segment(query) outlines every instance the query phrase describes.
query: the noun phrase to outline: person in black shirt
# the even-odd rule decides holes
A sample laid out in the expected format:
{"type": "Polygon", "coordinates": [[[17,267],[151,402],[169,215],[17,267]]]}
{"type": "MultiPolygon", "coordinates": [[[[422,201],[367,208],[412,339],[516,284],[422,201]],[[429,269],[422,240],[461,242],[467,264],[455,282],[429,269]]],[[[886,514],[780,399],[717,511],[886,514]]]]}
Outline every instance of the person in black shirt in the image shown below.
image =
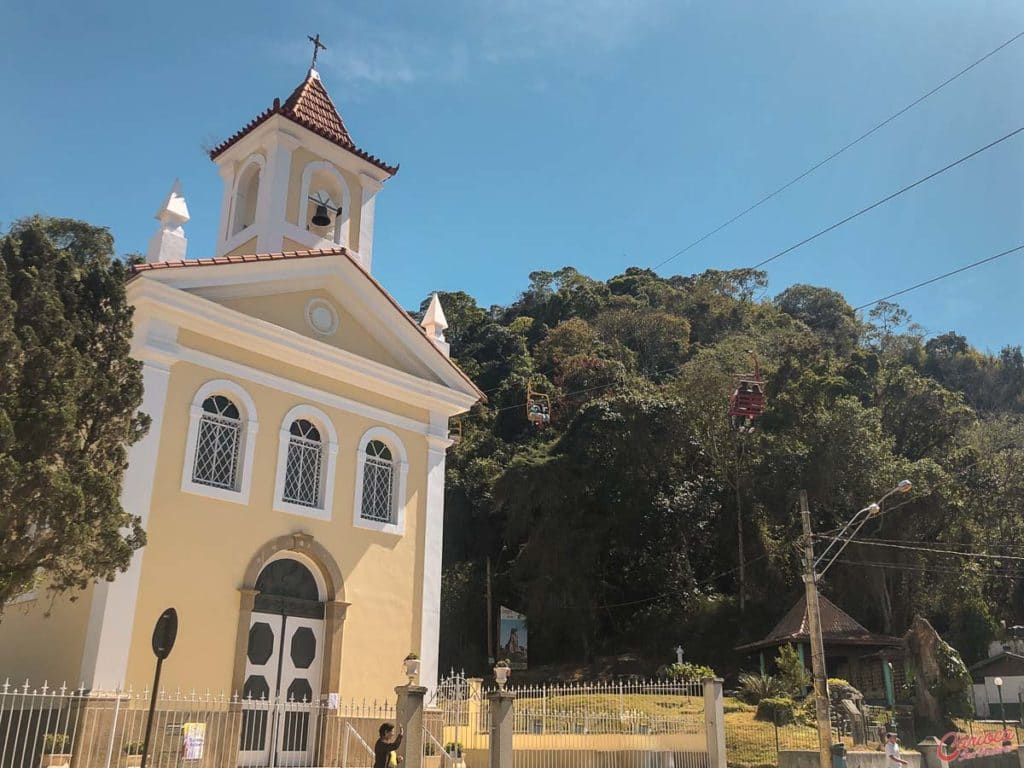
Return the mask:
{"type": "Polygon", "coordinates": [[[396,737],[396,727],[390,723],[383,723],[379,729],[379,738],[374,745],[374,761],[373,768],[395,768],[401,759],[395,753],[402,743],[403,733],[400,725],[396,737]]]}

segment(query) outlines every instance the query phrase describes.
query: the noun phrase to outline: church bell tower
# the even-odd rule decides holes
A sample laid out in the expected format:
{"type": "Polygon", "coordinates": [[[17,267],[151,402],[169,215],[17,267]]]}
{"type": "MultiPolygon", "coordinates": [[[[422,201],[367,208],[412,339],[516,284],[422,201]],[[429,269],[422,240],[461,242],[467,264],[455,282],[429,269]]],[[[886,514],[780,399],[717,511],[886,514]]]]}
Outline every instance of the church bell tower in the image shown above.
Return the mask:
{"type": "Polygon", "coordinates": [[[218,166],[224,185],[215,256],[220,256],[322,249],[346,249],[369,272],[372,264],[375,194],[399,170],[356,146],[316,70],[316,54],[324,47],[317,38],[309,38],[314,44],[313,62],[306,77],[283,103],[278,99],[239,131],[211,151],[209,156],[218,166]]]}

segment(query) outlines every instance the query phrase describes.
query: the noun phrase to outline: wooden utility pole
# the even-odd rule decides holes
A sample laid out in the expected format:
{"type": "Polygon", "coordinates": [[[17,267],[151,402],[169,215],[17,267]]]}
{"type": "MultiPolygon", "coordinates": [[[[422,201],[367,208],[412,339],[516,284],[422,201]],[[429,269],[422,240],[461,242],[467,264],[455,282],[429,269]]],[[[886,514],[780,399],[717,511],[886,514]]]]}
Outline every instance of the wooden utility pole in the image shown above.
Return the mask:
{"type": "Polygon", "coordinates": [[[493,614],[492,586],[491,563],[489,555],[486,560],[486,602],[487,624],[487,653],[489,665],[493,666],[495,662],[494,625],[493,614]]]}
{"type": "Polygon", "coordinates": [[[832,739],[824,652],[821,625],[810,514],[806,490],[800,490],[799,498],[804,542],[804,578],[806,594],[806,611],[809,627],[812,663],[812,675],[819,743],[819,760],[820,768],[831,768],[831,753],[832,739]]]}

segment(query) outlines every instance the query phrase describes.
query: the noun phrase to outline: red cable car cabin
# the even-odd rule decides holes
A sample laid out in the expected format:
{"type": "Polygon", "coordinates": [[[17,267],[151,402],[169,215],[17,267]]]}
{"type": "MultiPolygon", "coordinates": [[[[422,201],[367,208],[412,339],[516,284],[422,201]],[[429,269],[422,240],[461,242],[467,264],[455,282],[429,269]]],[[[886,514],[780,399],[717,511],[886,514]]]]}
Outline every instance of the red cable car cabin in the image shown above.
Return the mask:
{"type": "Polygon", "coordinates": [[[756,355],[753,355],[755,370],[754,374],[739,376],[737,386],[730,398],[728,414],[734,428],[742,432],[752,432],[754,428],[754,421],[763,415],[766,401],[764,391],[764,382],[760,375],[759,364],[756,355]]]}

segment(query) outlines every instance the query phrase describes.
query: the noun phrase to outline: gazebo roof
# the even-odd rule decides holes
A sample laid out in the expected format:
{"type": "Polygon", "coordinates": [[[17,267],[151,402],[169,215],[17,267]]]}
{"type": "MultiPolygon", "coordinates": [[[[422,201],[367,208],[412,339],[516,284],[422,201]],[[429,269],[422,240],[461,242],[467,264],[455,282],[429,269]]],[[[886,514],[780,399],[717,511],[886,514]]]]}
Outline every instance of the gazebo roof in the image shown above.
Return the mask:
{"type": "MultiPolygon", "coordinates": [[[[849,615],[826,598],[819,595],[822,636],[825,645],[846,645],[878,647],[899,646],[901,642],[900,638],[872,633],[849,615]]],[[[757,642],[737,646],[736,651],[751,651],[793,643],[809,641],[810,635],[805,596],[798,601],[765,638],[757,642]]]]}

